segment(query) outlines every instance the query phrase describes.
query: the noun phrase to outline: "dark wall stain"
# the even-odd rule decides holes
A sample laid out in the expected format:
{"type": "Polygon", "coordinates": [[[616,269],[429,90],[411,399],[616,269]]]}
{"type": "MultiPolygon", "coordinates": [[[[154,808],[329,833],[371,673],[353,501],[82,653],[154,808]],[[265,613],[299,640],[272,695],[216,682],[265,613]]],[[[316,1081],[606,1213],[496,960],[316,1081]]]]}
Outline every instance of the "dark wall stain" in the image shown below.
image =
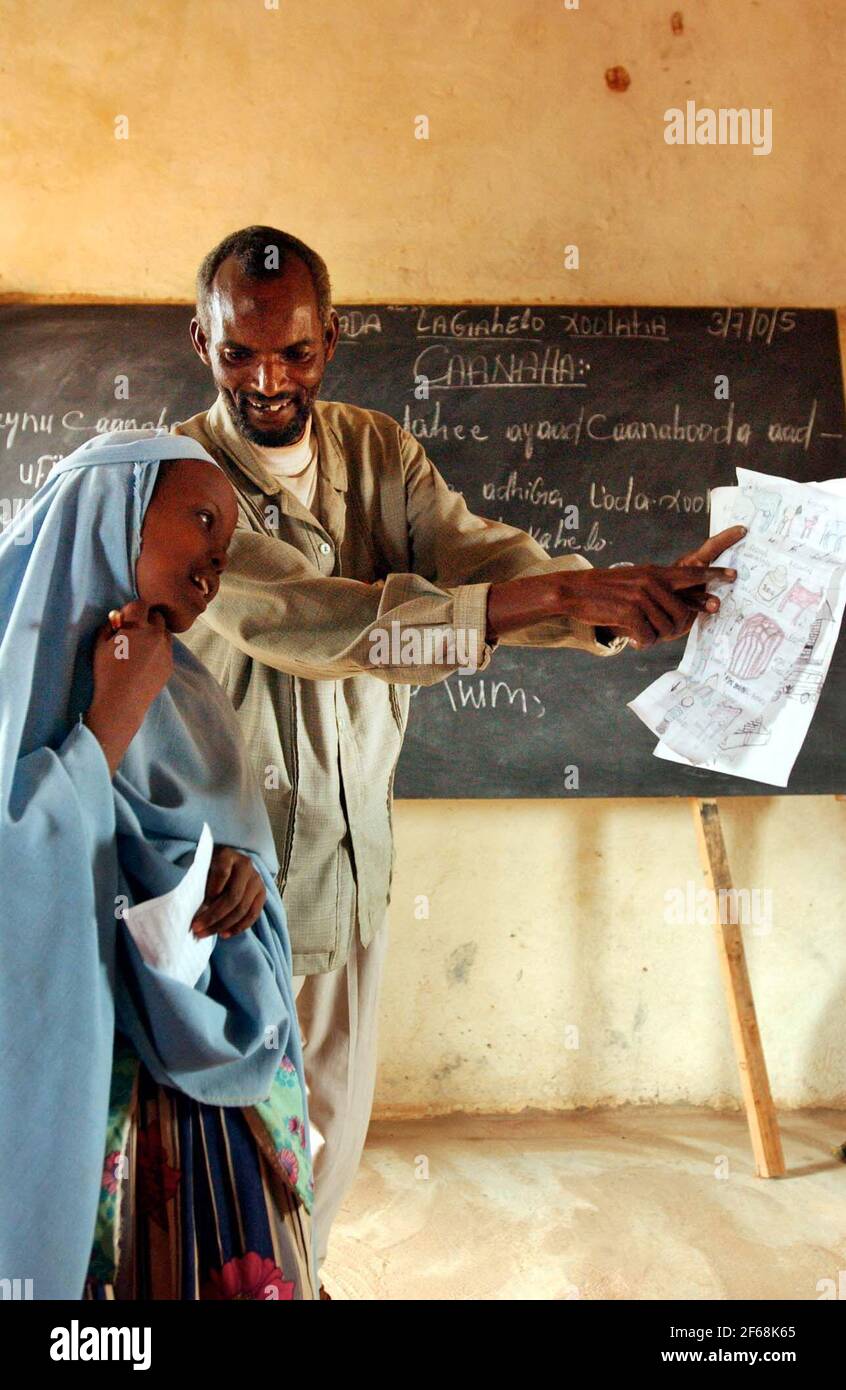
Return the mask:
{"type": "Polygon", "coordinates": [[[465,1059],[457,1054],[452,1054],[452,1056],[445,1061],[440,1068],[432,1073],[433,1081],[442,1081],[465,1064],[465,1059]]]}
{"type": "Polygon", "coordinates": [[[626,69],[621,66],[615,66],[606,70],[605,75],[605,80],[609,90],[620,92],[626,91],[630,84],[630,77],[626,69]]]}
{"type": "Polygon", "coordinates": [[[470,941],[456,948],[447,959],[446,965],[448,977],[454,983],[466,984],[470,969],[475,959],[478,949],[478,943],[470,941]]]}

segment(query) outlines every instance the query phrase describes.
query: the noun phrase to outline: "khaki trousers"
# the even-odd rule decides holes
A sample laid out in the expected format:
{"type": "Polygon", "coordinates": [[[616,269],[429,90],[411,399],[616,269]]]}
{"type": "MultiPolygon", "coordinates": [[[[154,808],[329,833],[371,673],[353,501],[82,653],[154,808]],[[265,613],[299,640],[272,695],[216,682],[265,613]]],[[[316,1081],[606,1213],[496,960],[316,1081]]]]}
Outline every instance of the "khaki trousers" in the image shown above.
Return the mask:
{"type": "Polygon", "coordinates": [[[331,1226],[357,1172],[368,1129],[376,1079],[379,994],[388,938],[388,926],[385,920],[365,950],[356,931],[347,962],[336,971],[292,978],[302,1042],[311,1135],[315,1197],[312,1219],[318,1272],[325,1261],[331,1226]]]}

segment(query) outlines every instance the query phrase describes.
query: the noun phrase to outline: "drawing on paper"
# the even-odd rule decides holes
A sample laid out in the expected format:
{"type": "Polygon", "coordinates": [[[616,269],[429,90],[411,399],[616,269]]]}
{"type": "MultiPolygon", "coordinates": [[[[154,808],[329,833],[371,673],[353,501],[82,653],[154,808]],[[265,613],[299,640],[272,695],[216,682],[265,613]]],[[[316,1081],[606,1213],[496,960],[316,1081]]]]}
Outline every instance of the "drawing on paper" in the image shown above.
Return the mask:
{"type": "Polygon", "coordinates": [[[805,484],[738,468],[738,487],[711,490],[711,535],[739,522],[748,528],[743,540],[719,556],[715,563],[738,571],[734,584],[712,586],[721,602],[717,614],[700,614],[692,627],[679,668],[662,675],[629,705],[659,738],[656,756],[785,787],[819,701],[837,640],[846,602],[844,590],[846,534],[846,479],[805,484]]]}
{"type": "MultiPolygon", "coordinates": [[[[788,582],[788,574],[786,565],[782,564],[771,569],[761,582],[757,590],[757,596],[764,602],[771,602],[786,590],[788,582]]],[[[747,567],[747,578],[749,572],[747,567]]]]}
{"type": "MultiPolygon", "coordinates": [[[[777,493],[769,492],[759,488],[751,488],[749,498],[755,509],[754,517],[749,529],[764,532],[769,531],[777,515],[781,505],[781,499],[777,493]]],[[[740,524],[747,524],[744,519],[740,524]]]]}
{"type": "Polygon", "coordinates": [[[756,679],[764,674],[784,637],[783,631],[775,621],[764,614],[757,613],[744,620],[727,669],[739,679],[756,679]]]}
{"type": "Polygon", "coordinates": [[[823,597],[822,591],[817,592],[806,589],[797,581],[792,586],[779,605],[779,612],[788,604],[794,604],[797,608],[797,612],[793,619],[794,625],[807,607],[817,606],[823,597]]]}
{"type": "Polygon", "coordinates": [[[739,728],[729,730],[720,741],[720,748],[725,750],[743,747],[760,746],[768,742],[772,731],[764,727],[763,716],[757,716],[742,723],[739,728]]]}
{"type": "Polygon", "coordinates": [[[846,544],[846,520],[828,521],[820,541],[820,548],[827,554],[839,554],[840,548],[846,544]]]}

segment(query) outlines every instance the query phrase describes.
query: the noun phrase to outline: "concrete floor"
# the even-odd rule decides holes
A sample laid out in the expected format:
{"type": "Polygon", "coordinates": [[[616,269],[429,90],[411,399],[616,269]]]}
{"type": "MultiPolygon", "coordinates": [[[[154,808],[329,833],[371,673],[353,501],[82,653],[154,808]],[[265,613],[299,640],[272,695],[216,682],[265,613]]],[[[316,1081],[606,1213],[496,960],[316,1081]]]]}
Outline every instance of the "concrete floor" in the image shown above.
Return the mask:
{"type": "Polygon", "coordinates": [[[780,1118],[788,1177],[774,1181],[755,1178],[744,1116],[696,1109],[635,1107],[606,1111],[483,1117],[461,1115],[420,1121],[374,1121],[357,1180],[335,1226],[324,1276],[327,1288],[336,1299],[768,1299],[817,1300],[817,1283],[846,1270],[846,1165],[830,1152],[846,1139],[846,1113],[840,1111],[786,1112],[780,1118]]]}

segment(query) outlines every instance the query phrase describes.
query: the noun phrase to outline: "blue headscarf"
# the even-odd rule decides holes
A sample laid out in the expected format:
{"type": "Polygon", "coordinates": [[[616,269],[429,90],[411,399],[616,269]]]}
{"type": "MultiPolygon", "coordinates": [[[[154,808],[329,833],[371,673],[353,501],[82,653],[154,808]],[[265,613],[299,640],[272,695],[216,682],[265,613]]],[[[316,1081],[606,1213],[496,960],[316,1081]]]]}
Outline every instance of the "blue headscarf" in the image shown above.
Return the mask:
{"type": "Polygon", "coordinates": [[[81,721],[93,697],[93,642],[109,611],[138,598],[134,577],[143,520],[162,460],[192,458],[218,466],[194,439],[146,430],[93,437],[61,462],[0,537],[0,893],[0,1278],[33,1278],[35,1299],[80,1298],[90,1256],[102,1173],[115,1025],[126,1035],[155,1079],[209,1104],[248,1106],[267,1098],[283,1053],[294,1063],[305,1096],[299,1034],[290,982],[291,957],[284,912],[273,877],[278,868],[271,829],[233,709],[219,685],[179,639],[173,638],[174,672],[148,711],[113,780],[97,738],[81,721]],[[145,964],[120,916],[122,907],[170,891],[191,862],[205,820],[215,841],[250,855],[268,890],[264,912],[251,930],[216,944],[204,974],[193,990],[145,964]]]}

